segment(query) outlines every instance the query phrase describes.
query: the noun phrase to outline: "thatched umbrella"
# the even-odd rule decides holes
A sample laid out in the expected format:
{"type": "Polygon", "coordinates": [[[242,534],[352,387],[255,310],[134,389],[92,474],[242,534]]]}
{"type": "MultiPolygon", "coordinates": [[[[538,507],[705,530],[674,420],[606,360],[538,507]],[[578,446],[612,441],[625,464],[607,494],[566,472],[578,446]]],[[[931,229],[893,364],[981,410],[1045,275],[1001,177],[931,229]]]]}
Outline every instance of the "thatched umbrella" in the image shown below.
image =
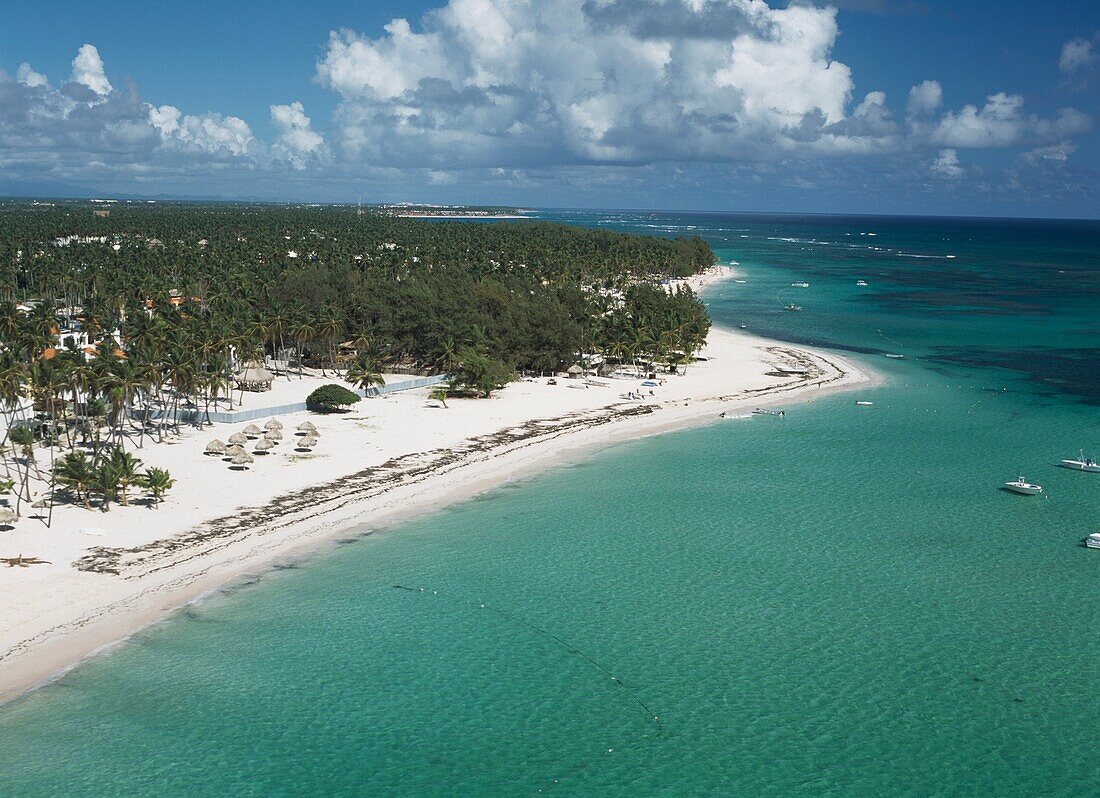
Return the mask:
{"type": "Polygon", "coordinates": [[[260,440],[255,444],[254,451],[257,453],[265,454],[270,450],[276,446],[275,442],[265,438],[260,440]]]}
{"type": "Polygon", "coordinates": [[[228,438],[229,444],[239,445],[243,445],[247,443],[248,439],[246,435],[239,432],[235,433],[228,438]]]}
{"type": "Polygon", "coordinates": [[[9,508],[3,507],[0,510],[0,526],[9,526],[14,524],[18,517],[14,511],[9,508]]]}
{"type": "Polygon", "coordinates": [[[283,439],[283,435],[280,429],[268,429],[265,434],[266,439],[273,441],[279,441],[283,439]]]}
{"type": "Polygon", "coordinates": [[[243,469],[247,469],[248,465],[254,462],[254,458],[246,452],[242,451],[234,456],[231,461],[231,468],[243,469]]]}
{"type": "Polygon", "coordinates": [[[316,432],[317,429],[313,423],[307,420],[298,425],[297,428],[300,432],[309,433],[316,432]]]}
{"type": "Polygon", "coordinates": [[[234,444],[227,447],[225,454],[230,458],[242,453],[245,453],[245,450],[243,446],[238,444],[234,444]]]}
{"type": "Polygon", "coordinates": [[[243,431],[245,435],[251,438],[256,438],[262,435],[263,431],[259,427],[254,424],[249,424],[243,431]]]}
{"type": "Polygon", "coordinates": [[[214,439],[205,447],[205,454],[210,455],[225,455],[228,445],[219,439],[214,439]]]}
{"type": "Polygon", "coordinates": [[[315,446],[318,441],[316,437],[308,435],[299,440],[297,444],[300,448],[309,449],[315,446]]]}
{"type": "Polygon", "coordinates": [[[283,425],[276,419],[271,419],[265,423],[264,428],[268,430],[279,430],[283,429],[283,425]]]}

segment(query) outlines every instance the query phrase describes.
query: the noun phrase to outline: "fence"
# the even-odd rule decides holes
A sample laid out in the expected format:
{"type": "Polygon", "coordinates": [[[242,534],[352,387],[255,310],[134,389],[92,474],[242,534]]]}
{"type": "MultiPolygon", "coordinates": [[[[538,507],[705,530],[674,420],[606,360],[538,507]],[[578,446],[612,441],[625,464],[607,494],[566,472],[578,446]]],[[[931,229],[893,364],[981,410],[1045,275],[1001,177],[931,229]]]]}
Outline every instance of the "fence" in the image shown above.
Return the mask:
{"type": "MultiPolygon", "coordinates": [[[[307,404],[303,401],[298,403],[229,411],[209,411],[209,421],[219,423],[238,423],[278,415],[307,411],[307,404]]],[[[449,375],[435,375],[427,377],[417,378],[387,384],[381,387],[373,386],[366,391],[356,390],[357,394],[364,398],[441,384],[449,380],[449,375]]],[[[176,411],[175,415],[181,423],[196,424],[207,420],[207,413],[202,409],[184,409],[176,411]]],[[[147,420],[171,419],[174,415],[169,408],[149,408],[144,414],[147,420]]],[[[141,419],[143,412],[139,409],[131,408],[130,413],[132,417],[141,419]]]]}

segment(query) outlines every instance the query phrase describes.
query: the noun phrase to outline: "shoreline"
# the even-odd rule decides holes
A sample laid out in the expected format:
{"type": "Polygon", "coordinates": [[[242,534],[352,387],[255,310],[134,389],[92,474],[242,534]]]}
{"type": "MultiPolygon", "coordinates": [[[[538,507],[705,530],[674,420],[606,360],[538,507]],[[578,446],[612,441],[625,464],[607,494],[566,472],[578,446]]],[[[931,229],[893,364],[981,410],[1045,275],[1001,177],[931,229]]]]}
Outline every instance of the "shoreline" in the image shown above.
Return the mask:
{"type": "MultiPolygon", "coordinates": [[[[352,463],[333,479],[293,486],[289,491],[278,491],[266,501],[233,508],[186,526],[180,533],[133,541],[131,545],[84,546],[83,555],[53,571],[68,578],[58,589],[50,612],[26,617],[17,634],[0,641],[0,703],[8,702],[59,678],[85,660],[121,644],[139,630],[170,617],[173,612],[243,578],[263,573],[282,561],[314,556],[337,546],[340,540],[383,531],[555,466],[580,460],[590,452],[627,441],[719,421],[719,413],[750,410],[787,401],[807,402],[838,391],[873,386],[881,381],[878,375],[834,354],[714,327],[705,352],[721,351],[721,357],[690,367],[706,376],[690,383],[686,376],[669,378],[682,393],[714,390],[700,397],[668,395],[641,402],[614,401],[558,414],[521,413],[513,420],[420,452],[412,445],[358,471],[352,463]],[[780,367],[807,369],[806,375],[763,378],[758,373],[729,376],[721,365],[773,370],[780,367]]],[[[688,280],[696,291],[735,273],[722,266],[688,280]]],[[[555,396],[559,400],[585,398],[593,391],[564,391],[555,396]]],[[[33,602],[34,583],[24,586],[33,602]]]]}

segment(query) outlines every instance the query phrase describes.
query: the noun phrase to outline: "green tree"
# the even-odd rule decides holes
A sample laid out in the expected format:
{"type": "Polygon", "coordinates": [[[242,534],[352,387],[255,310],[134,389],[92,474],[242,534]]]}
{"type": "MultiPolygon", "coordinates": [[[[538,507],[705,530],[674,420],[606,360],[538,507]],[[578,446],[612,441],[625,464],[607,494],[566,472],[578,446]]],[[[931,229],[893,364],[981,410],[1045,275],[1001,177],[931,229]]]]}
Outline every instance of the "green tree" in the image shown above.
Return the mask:
{"type": "Polygon", "coordinates": [[[96,481],[97,476],[95,468],[83,452],[69,452],[58,461],[54,469],[54,475],[56,482],[73,490],[78,500],[83,502],[85,508],[90,510],[90,493],[91,487],[96,481]]]}
{"type": "Polygon", "coordinates": [[[451,390],[473,391],[489,399],[493,391],[503,386],[511,375],[511,370],[506,365],[470,348],[465,348],[459,354],[458,360],[452,373],[451,390]]]}
{"type": "Polygon", "coordinates": [[[372,386],[385,387],[385,381],[382,374],[378,371],[375,360],[367,351],[358,351],[354,360],[349,364],[344,380],[367,393],[372,386]]]}
{"type": "Polygon", "coordinates": [[[307,398],[306,403],[308,408],[317,412],[335,412],[346,409],[360,401],[359,395],[338,384],[326,384],[314,390],[307,398]]]}
{"type": "Polygon", "coordinates": [[[164,494],[175,485],[175,480],[171,478],[170,474],[167,470],[153,467],[149,467],[140,478],[140,484],[152,494],[154,499],[154,506],[158,508],[164,494]]]}

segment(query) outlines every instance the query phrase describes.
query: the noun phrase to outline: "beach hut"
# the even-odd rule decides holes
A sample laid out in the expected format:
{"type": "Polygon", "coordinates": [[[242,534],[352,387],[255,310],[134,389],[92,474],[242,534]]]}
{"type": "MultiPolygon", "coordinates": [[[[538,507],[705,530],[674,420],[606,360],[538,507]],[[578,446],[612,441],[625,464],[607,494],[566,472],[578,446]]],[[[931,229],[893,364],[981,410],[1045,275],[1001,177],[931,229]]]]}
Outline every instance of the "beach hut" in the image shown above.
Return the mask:
{"type": "Polygon", "coordinates": [[[256,438],[262,435],[263,431],[259,427],[254,424],[250,424],[243,430],[244,434],[250,438],[256,438]]]}
{"type": "Polygon", "coordinates": [[[264,428],[267,430],[283,430],[283,425],[276,419],[271,419],[265,423],[264,428]]]}
{"type": "Polygon", "coordinates": [[[237,432],[239,433],[235,433],[228,438],[229,443],[233,445],[238,445],[242,446],[246,444],[248,440],[247,435],[237,432]]]}
{"type": "Polygon", "coordinates": [[[582,377],[584,373],[584,369],[578,364],[573,364],[567,369],[567,373],[568,377],[572,379],[576,379],[582,377]]]}
{"type": "Polygon", "coordinates": [[[258,363],[251,362],[246,364],[240,373],[235,376],[235,381],[238,389],[256,392],[262,392],[271,390],[274,380],[274,375],[258,363]]]}
{"type": "Polygon", "coordinates": [[[270,450],[276,446],[275,442],[265,438],[258,441],[257,442],[254,447],[254,452],[261,454],[265,454],[270,450]]]}
{"type": "Polygon", "coordinates": [[[205,454],[210,455],[225,455],[228,445],[219,439],[214,439],[208,443],[205,449],[205,454]]]}
{"type": "Polygon", "coordinates": [[[231,468],[237,470],[246,470],[249,464],[254,463],[254,458],[246,452],[242,451],[234,456],[231,461],[231,468]]]}

